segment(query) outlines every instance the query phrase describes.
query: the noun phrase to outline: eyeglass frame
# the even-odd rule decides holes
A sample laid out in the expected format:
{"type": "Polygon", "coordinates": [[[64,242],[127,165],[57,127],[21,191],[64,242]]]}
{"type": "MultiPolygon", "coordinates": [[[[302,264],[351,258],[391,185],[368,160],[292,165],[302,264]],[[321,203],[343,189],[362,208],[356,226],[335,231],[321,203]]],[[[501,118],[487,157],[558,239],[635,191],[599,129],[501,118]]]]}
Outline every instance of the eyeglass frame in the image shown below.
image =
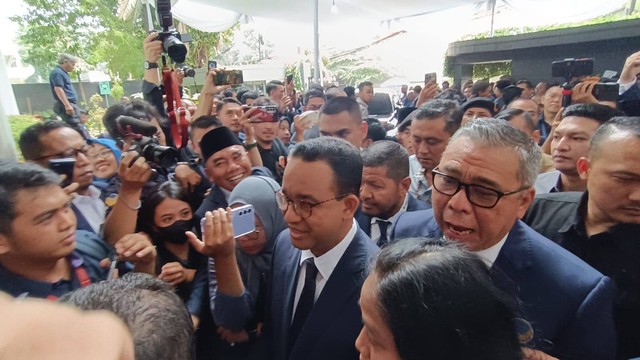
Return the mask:
{"type": "Polygon", "coordinates": [[[505,196],[512,195],[523,191],[531,187],[529,186],[525,186],[517,190],[512,191],[504,192],[494,189],[489,188],[481,185],[473,184],[468,184],[461,181],[450,175],[445,174],[439,171],[439,167],[435,167],[432,171],[432,182],[431,182],[433,189],[442,194],[448,196],[455,196],[459,192],[462,187],[464,187],[467,199],[472,205],[477,206],[481,208],[490,209],[495,207],[501,199],[505,196]],[[470,191],[469,186],[477,187],[493,192],[497,195],[494,205],[488,206],[480,205],[471,200],[470,191]],[[456,190],[452,194],[448,194],[440,190],[436,187],[435,182],[436,174],[446,178],[454,180],[458,183],[456,190]]]}
{"type": "Polygon", "coordinates": [[[58,153],[47,155],[42,156],[34,159],[32,159],[36,161],[48,159],[53,159],[72,158],[77,159],[77,157],[81,152],[85,157],[89,157],[88,153],[90,148],[91,148],[89,144],[85,143],[85,145],[81,148],[71,148],[67,150],[58,153]],[[73,152],[73,154],[65,154],[68,152],[73,152]]]}
{"type": "Polygon", "coordinates": [[[278,207],[284,215],[288,210],[289,204],[293,203],[293,209],[295,214],[305,219],[312,216],[312,209],[317,206],[330,201],[334,200],[338,200],[347,196],[352,193],[345,193],[337,196],[333,198],[313,203],[309,201],[305,200],[293,200],[289,198],[280,190],[275,192],[276,200],[278,207]],[[298,212],[301,204],[308,204],[309,208],[309,216],[304,216],[298,212]],[[286,201],[286,208],[282,209],[280,202],[282,200],[286,201]]]}

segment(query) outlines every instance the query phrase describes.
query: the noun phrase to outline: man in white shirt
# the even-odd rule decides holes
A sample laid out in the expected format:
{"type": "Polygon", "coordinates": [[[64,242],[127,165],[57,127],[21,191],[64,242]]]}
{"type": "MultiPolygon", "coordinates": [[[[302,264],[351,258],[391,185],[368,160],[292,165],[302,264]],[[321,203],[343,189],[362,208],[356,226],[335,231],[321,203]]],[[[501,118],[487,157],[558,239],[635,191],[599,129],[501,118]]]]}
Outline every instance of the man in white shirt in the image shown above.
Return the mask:
{"type": "Polygon", "coordinates": [[[121,182],[117,200],[107,216],[107,207],[99,195],[99,190],[91,185],[94,177],[93,167],[88,157],[88,151],[90,147],[82,136],[76,131],[61,121],[55,120],[51,120],[33,125],[23,131],[19,142],[22,153],[25,159],[45,167],[49,167],[49,161],[53,159],[71,158],[75,160],[72,181],[77,184],[76,195],[73,201],[73,209],[78,219],[78,229],[92,232],[103,237],[112,246],[124,236],[135,231],[137,213],[140,206],[140,196],[143,187],[151,175],[151,170],[145,159],[132,152],[125,155],[121,160],[118,174],[121,182]]]}
{"type": "Polygon", "coordinates": [[[360,188],[360,200],[362,204],[361,210],[355,215],[361,229],[380,247],[387,245],[391,238],[392,228],[397,218],[403,213],[409,211],[421,210],[429,208],[426,203],[419,201],[408,192],[411,182],[409,174],[409,163],[407,151],[400,144],[390,141],[377,141],[362,151],[363,167],[362,184],[360,188]]]}
{"type": "Polygon", "coordinates": [[[398,219],[395,231],[396,238],[419,236],[443,236],[446,240],[455,242],[476,253],[490,266],[494,282],[501,290],[519,300],[519,313],[532,325],[533,337],[525,346],[558,358],[601,359],[615,359],[616,338],[613,320],[613,290],[612,281],[566,250],[534,231],[519,220],[525,213],[534,197],[534,185],[541,155],[534,141],[527,135],[505,122],[492,119],[480,119],[471,122],[456,132],[449,142],[438,166],[433,171],[433,211],[429,210],[404,214],[398,219]]]}
{"type": "Polygon", "coordinates": [[[362,162],[359,150],[340,139],[326,137],[306,141],[297,145],[293,150],[284,173],[282,190],[275,195],[289,228],[280,234],[273,251],[272,279],[264,340],[267,348],[263,358],[280,359],[358,359],[358,353],[353,345],[362,325],[360,310],[357,301],[360,289],[368,271],[369,260],[377,251],[377,247],[365,233],[359,229],[354,217],[359,204],[358,196],[362,174],[362,162]]]}

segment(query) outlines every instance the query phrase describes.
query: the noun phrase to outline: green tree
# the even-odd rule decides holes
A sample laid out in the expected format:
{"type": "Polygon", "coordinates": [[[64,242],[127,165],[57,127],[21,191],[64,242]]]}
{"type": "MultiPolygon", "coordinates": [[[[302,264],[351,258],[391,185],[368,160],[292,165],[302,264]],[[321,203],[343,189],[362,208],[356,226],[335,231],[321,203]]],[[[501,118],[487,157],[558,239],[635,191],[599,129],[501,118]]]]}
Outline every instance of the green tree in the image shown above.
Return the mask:
{"type": "Polygon", "coordinates": [[[22,16],[12,16],[11,20],[19,24],[18,39],[21,46],[20,54],[25,63],[33,65],[38,75],[46,76],[50,70],[52,65],[56,63],[57,54],[65,52],[84,58],[90,54],[90,39],[87,35],[87,29],[92,29],[96,27],[95,18],[87,16],[84,12],[80,0],[24,0],[26,11],[22,16]]]}
{"type": "Polygon", "coordinates": [[[388,73],[381,69],[367,66],[365,64],[366,59],[351,56],[349,57],[343,57],[339,59],[331,60],[323,59],[326,69],[337,82],[344,85],[350,85],[355,86],[361,82],[368,81],[375,83],[381,82],[390,77],[388,73]]]}
{"type": "Polygon", "coordinates": [[[189,44],[189,52],[187,56],[187,63],[194,67],[201,68],[207,66],[208,60],[215,58],[221,53],[223,48],[231,46],[235,32],[240,28],[238,24],[223,32],[210,33],[191,28],[183,25],[180,28],[192,36],[192,40],[189,44]]]}

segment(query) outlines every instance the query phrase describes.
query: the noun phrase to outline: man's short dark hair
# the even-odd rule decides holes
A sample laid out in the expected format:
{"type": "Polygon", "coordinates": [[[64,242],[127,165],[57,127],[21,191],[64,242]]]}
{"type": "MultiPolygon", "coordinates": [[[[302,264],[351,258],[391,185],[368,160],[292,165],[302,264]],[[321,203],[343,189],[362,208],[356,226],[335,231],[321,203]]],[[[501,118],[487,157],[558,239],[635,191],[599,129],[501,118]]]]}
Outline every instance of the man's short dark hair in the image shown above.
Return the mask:
{"type": "Polygon", "coordinates": [[[284,83],[281,81],[277,80],[273,80],[269,82],[268,82],[265,89],[268,96],[271,96],[271,92],[276,89],[280,86],[284,86],[284,83]]]}
{"type": "Polygon", "coordinates": [[[386,139],[386,131],[379,120],[375,118],[369,117],[364,119],[368,124],[367,137],[365,138],[370,139],[374,142],[386,139]]]}
{"type": "Polygon", "coordinates": [[[381,317],[390,330],[401,359],[480,359],[511,360],[522,359],[521,349],[513,322],[514,314],[512,300],[503,295],[492,283],[489,270],[479,257],[469,252],[461,250],[454,245],[427,238],[413,238],[396,242],[381,250],[376,259],[371,274],[375,274],[376,280],[373,291],[381,317]]]}
{"type": "Polygon", "coordinates": [[[108,108],[102,119],[104,125],[111,138],[118,139],[122,137],[118,131],[116,120],[121,115],[129,116],[146,121],[151,121],[154,117],[162,127],[167,126],[167,120],[158,111],[154,106],[143,100],[137,99],[133,99],[131,102],[114,104],[108,108]]]}
{"type": "Polygon", "coordinates": [[[529,89],[533,89],[534,87],[532,82],[526,79],[522,79],[518,81],[517,81],[516,85],[525,84],[525,86],[529,89]]]}
{"type": "Polygon", "coordinates": [[[473,84],[472,91],[472,95],[475,96],[480,96],[479,94],[485,91],[491,84],[486,80],[479,80],[473,84]]]}
{"type": "Polygon", "coordinates": [[[373,83],[369,81],[363,81],[365,82],[361,82],[358,86],[358,89],[360,92],[363,91],[366,86],[368,86],[373,87],[373,83]]]}
{"type": "Polygon", "coordinates": [[[25,129],[20,135],[19,142],[19,146],[23,157],[27,160],[34,160],[42,157],[44,149],[41,141],[41,137],[46,135],[52,131],[61,128],[70,128],[65,122],[58,120],[46,120],[46,121],[34,124],[25,129]]]}
{"type": "Polygon", "coordinates": [[[439,99],[435,99],[427,102],[420,107],[417,114],[414,117],[412,122],[424,120],[430,120],[440,118],[444,118],[446,123],[446,129],[449,134],[452,135],[460,128],[463,112],[458,103],[453,100],[439,99]]]}
{"type": "Polygon", "coordinates": [[[345,140],[332,137],[322,137],[304,141],[296,145],[290,155],[293,158],[298,158],[306,162],[326,161],[333,172],[333,176],[335,180],[336,196],[344,194],[350,194],[359,195],[359,191],[361,184],[363,165],[359,150],[345,140]]]}
{"type": "Polygon", "coordinates": [[[347,95],[347,97],[355,97],[355,88],[352,86],[347,86],[343,88],[343,90],[347,95]]]}
{"type": "Polygon", "coordinates": [[[567,116],[583,117],[591,119],[597,122],[601,125],[608,121],[612,118],[618,116],[625,116],[622,112],[618,110],[605,105],[599,104],[574,104],[567,107],[564,111],[562,115],[563,120],[567,116]]]}
{"type": "Polygon", "coordinates": [[[227,97],[220,100],[220,101],[216,103],[216,113],[220,113],[221,112],[224,105],[231,103],[239,105],[241,105],[239,101],[237,99],[229,97],[227,97]]]}
{"type": "Polygon", "coordinates": [[[617,116],[612,118],[604,124],[600,126],[592,137],[590,142],[589,159],[591,162],[595,161],[600,154],[603,142],[615,134],[624,133],[628,133],[640,139],[640,117],[617,116]]]}
{"type": "Polygon", "coordinates": [[[337,97],[327,101],[321,110],[321,114],[331,115],[335,115],[343,112],[347,112],[353,120],[359,123],[362,121],[362,114],[360,110],[360,107],[356,100],[346,97],[337,97]]]}
{"type": "Polygon", "coordinates": [[[499,80],[495,83],[495,87],[501,91],[505,89],[507,87],[513,84],[512,83],[510,80],[499,80]]]}
{"type": "Polygon", "coordinates": [[[361,154],[364,167],[371,167],[375,168],[380,167],[386,167],[387,171],[387,177],[397,182],[409,176],[409,155],[403,146],[392,141],[383,140],[372,143],[371,145],[363,150],[361,154]]]}
{"type": "Polygon", "coordinates": [[[8,235],[12,233],[12,224],[16,216],[16,199],[17,193],[21,190],[28,190],[53,185],[58,185],[58,176],[54,172],[33,163],[16,163],[5,161],[0,161],[0,234],[8,235]]]}
{"type": "Polygon", "coordinates": [[[303,99],[305,105],[307,105],[308,104],[310,99],[313,98],[321,98],[325,100],[326,102],[326,99],[324,91],[320,89],[315,88],[311,88],[313,89],[310,89],[304,94],[303,99]]]}
{"type": "Polygon", "coordinates": [[[248,99],[252,99],[254,100],[258,98],[260,96],[258,92],[254,91],[245,91],[241,96],[240,101],[242,104],[246,104],[248,99]]]}
{"type": "Polygon", "coordinates": [[[533,118],[528,112],[521,109],[511,108],[510,109],[506,109],[497,114],[495,118],[499,120],[504,120],[509,122],[517,116],[523,116],[527,127],[529,130],[533,131],[537,130],[536,123],[533,118]]]}
{"type": "Polygon", "coordinates": [[[194,359],[193,337],[194,331],[192,321],[183,302],[177,295],[171,285],[150,275],[138,273],[129,273],[118,279],[106,282],[96,283],[66,295],[60,299],[61,302],[68,303],[84,310],[106,310],[111,312],[122,319],[128,327],[133,337],[136,360],[153,360],[194,359]]]}
{"type": "Polygon", "coordinates": [[[193,129],[206,129],[211,127],[215,127],[215,128],[223,126],[221,122],[217,117],[208,115],[204,115],[197,118],[193,120],[189,126],[189,139],[193,140],[193,129]]]}

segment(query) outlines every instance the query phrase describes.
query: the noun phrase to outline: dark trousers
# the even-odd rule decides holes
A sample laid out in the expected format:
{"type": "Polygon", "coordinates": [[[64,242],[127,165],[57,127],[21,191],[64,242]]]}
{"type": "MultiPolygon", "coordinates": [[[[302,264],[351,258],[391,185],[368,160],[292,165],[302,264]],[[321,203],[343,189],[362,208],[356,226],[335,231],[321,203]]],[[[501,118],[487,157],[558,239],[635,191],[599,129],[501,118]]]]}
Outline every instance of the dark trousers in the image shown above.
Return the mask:
{"type": "Polygon", "coordinates": [[[60,117],[64,122],[77,131],[86,139],[91,137],[86,127],[81,123],[80,116],[80,109],[76,103],[70,102],[75,112],[71,115],[67,114],[64,105],[59,101],[55,101],[53,108],[54,113],[60,117]]]}

